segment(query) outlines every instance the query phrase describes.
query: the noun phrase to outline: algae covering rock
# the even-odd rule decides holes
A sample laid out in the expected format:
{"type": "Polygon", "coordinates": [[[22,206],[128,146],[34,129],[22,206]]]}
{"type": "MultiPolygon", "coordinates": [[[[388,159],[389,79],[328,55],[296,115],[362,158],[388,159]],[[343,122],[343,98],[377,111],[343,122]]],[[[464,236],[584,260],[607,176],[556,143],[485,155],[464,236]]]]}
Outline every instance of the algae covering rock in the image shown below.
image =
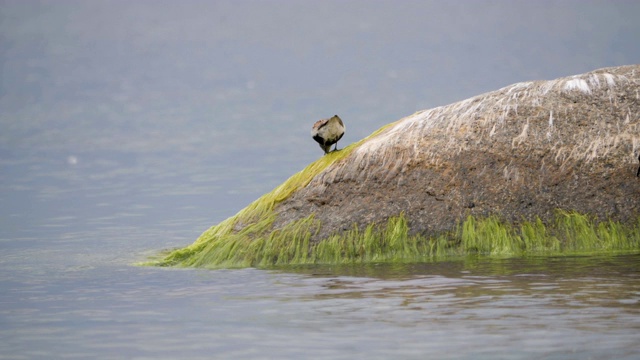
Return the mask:
{"type": "Polygon", "coordinates": [[[482,216],[497,215],[512,222],[539,216],[545,220],[551,220],[557,208],[624,221],[634,220],[640,213],[640,180],[636,175],[639,164],[640,142],[640,65],[604,69],[551,81],[523,82],[453,104],[419,112],[395,123],[359,146],[348,156],[319,173],[308,185],[277,206],[277,226],[313,214],[322,226],[314,239],[318,240],[358,224],[384,222],[391,216],[404,212],[412,233],[437,233],[449,230],[468,215],[482,216]]]}
{"type": "MultiPolygon", "coordinates": [[[[632,224],[631,232],[637,236],[640,207],[640,180],[637,176],[640,150],[640,64],[596,70],[589,73],[552,80],[523,82],[452,104],[419,112],[384,127],[369,137],[340,151],[325,156],[232,218],[208,231],[190,247],[175,252],[166,260],[167,264],[212,266],[225,247],[224,259],[236,256],[235,252],[242,252],[240,265],[318,261],[318,246],[323,243],[374,232],[375,224],[382,224],[377,234],[389,234],[390,218],[396,225],[399,214],[407,237],[436,239],[443,234],[458,233],[461,244],[461,223],[470,217],[499,219],[510,224],[525,223],[552,224],[558,212],[583,214],[594,221],[611,221],[621,224],[632,224]],[[297,244],[285,246],[288,250],[275,250],[273,242],[297,244]],[[264,257],[264,249],[271,249],[269,255],[264,257]]],[[[440,241],[427,243],[452,248],[457,240],[440,241]]],[[[364,253],[364,244],[356,245],[354,251],[364,253]]],[[[338,258],[348,250],[344,249],[334,251],[338,258]]]]}

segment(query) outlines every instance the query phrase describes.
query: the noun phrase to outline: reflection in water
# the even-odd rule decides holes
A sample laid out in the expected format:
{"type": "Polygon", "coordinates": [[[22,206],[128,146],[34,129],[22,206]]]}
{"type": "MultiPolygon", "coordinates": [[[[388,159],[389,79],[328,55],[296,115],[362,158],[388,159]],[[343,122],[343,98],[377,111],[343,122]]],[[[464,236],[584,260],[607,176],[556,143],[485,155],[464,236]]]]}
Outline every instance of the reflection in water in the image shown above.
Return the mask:
{"type": "MultiPolygon", "coordinates": [[[[429,353],[437,358],[475,358],[480,355],[502,353],[507,358],[527,358],[534,355],[555,358],[614,356],[618,358],[632,358],[640,354],[637,344],[640,321],[640,257],[636,255],[598,257],[577,257],[489,260],[476,258],[465,261],[406,265],[378,265],[351,267],[298,267],[293,270],[304,277],[279,274],[277,284],[287,290],[266,297],[274,301],[273,311],[282,306],[303,311],[303,320],[294,315],[296,311],[280,315],[296,324],[312,324],[331,327],[330,331],[359,341],[378,339],[368,345],[371,352],[384,351],[383,345],[393,341],[406,346],[396,348],[419,354],[429,353]],[[346,333],[342,328],[350,329],[354,333],[346,333]]],[[[235,298],[236,302],[265,300],[264,294],[235,298]]]]}
{"type": "Polygon", "coordinates": [[[614,306],[620,309],[640,310],[640,255],[623,255],[621,256],[506,259],[485,259],[471,258],[464,261],[429,264],[387,265],[375,265],[337,268],[319,267],[296,267],[295,272],[305,274],[312,279],[322,279],[321,291],[311,295],[313,299],[352,298],[399,298],[404,305],[418,309],[424,306],[431,306],[444,298],[447,306],[470,303],[479,304],[496,301],[518,301],[524,303],[542,300],[545,304],[569,308],[584,306],[614,306]]]}

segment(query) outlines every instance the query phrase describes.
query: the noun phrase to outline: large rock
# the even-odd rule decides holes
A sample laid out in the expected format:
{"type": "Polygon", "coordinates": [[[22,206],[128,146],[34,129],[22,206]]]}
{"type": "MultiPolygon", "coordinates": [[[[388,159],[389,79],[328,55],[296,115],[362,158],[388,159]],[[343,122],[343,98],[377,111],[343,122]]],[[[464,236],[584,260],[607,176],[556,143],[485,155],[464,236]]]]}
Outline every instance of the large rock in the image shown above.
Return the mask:
{"type": "Polygon", "coordinates": [[[604,69],[556,80],[520,83],[453,104],[420,112],[384,127],[366,139],[324,156],[236,214],[204,232],[192,245],[173,251],[153,264],[160,265],[210,267],[269,266],[281,264],[338,263],[389,261],[418,261],[477,253],[515,256],[527,253],[561,253],[565,251],[639,250],[640,246],[640,178],[638,174],[640,144],[640,65],[604,69]]]}
{"type": "Polygon", "coordinates": [[[321,226],[311,240],[319,241],[333,234],[374,223],[385,223],[388,218],[404,213],[412,233],[434,234],[450,230],[467,215],[484,216],[495,215],[512,222],[539,217],[550,222],[556,209],[564,209],[625,222],[637,219],[640,213],[640,179],[636,175],[639,165],[640,143],[640,64],[603,69],[550,81],[523,82],[453,104],[419,112],[396,122],[347,151],[348,155],[327,166],[307,184],[275,204],[274,230],[313,214],[321,226]]]}

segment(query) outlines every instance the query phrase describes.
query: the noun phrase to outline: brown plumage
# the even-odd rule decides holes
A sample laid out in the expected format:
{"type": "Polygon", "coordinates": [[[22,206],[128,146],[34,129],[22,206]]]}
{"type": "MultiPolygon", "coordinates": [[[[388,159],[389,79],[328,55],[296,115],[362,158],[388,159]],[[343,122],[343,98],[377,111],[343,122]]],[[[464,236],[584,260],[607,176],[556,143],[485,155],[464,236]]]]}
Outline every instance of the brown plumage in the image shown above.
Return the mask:
{"type": "Polygon", "coordinates": [[[315,122],[312,128],[311,133],[314,140],[318,142],[320,146],[326,154],[330,152],[330,149],[333,144],[336,144],[334,151],[337,151],[337,143],[344,134],[345,130],[344,124],[338,115],[334,115],[333,117],[315,122]]]}

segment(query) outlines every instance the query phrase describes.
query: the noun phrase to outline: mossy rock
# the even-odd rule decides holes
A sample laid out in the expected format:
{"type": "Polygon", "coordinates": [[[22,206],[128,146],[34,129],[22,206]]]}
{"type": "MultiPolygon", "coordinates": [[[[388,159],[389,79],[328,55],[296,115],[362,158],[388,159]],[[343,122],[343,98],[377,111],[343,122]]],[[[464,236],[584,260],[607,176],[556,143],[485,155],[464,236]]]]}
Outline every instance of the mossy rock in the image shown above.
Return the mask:
{"type": "Polygon", "coordinates": [[[382,128],[370,136],[341,150],[322,157],[232,217],[206,231],[193,245],[175,251],[155,264],[204,267],[267,266],[278,264],[396,261],[422,261],[476,253],[507,256],[517,255],[603,251],[635,251],[639,250],[640,180],[637,176],[640,149],[640,65],[604,69],[550,81],[536,81],[520,83],[449,105],[419,112],[382,128]]]}

